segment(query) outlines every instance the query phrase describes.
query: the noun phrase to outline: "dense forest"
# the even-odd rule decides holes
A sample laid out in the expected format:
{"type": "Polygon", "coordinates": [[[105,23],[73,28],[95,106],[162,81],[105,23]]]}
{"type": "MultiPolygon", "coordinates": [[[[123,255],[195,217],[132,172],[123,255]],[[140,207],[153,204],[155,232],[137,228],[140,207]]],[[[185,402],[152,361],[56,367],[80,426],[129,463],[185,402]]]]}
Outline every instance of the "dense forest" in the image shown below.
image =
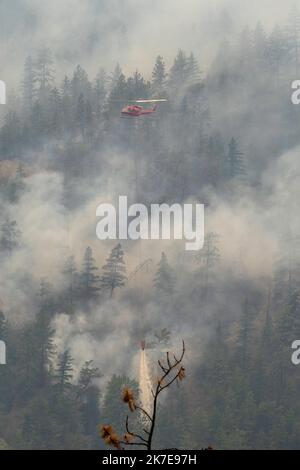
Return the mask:
{"type": "Polygon", "coordinates": [[[0,131],[0,247],[1,275],[0,298],[0,338],[7,344],[7,365],[0,367],[0,449],[104,449],[98,425],[111,422],[119,433],[123,432],[126,412],[119,396],[124,385],[138,391],[136,359],[140,341],[146,339],[148,358],[155,364],[162,350],[175,347],[184,338],[186,345],[186,380],[170,390],[161,402],[154,439],[156,448],[179,447],[191,450],[210,446],[220,449],[300,448],[300,399],[297,392],[300,381],[300,371],[291,362],[291,343],[300,336],[299,182],[300,108],[291,104],[291,81],[300,77],[300,14],[294,10],[288,20],[268,33],[260,22],[254,29],[246,28],[232,42],[225,40],[208,69],[204,71],[197,53],[180,49],[169,68],[158,54],[151,77],[145,78],[141,69],[126,77],[119,63],[111,72],[100,65],[94,78],[78,64],[70,77],[56,68],[55,55],[45,46],[25,58],[17,89],[10,90],[0,131]],[[115,201],[120,194],[127,194],[130,201],[144,204],[195,201],[205,203],[206,231],[203,250],[188,253],[178,241],[98,241],[95,232],[97,203],[115,201]],[[167,98],[153,115],[136,119],[120,119],[120,111],[130,100],[167,98]]]}

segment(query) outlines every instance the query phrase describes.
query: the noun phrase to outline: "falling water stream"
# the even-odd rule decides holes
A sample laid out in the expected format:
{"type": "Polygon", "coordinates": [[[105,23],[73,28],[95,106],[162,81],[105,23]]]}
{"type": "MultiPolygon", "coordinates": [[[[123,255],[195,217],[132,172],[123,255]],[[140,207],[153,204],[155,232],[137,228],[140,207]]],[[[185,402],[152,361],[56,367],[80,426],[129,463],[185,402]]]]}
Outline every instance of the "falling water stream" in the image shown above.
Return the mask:
{"type": "Polygon", "coordinates": [[[139,382],[140,394],[140,398],[141,404],[145,411],[150,414],[152,413],[152,395],[151,390],[152,386],[149,367],[145,350],[141,350],[140,361],[139,382]]]}

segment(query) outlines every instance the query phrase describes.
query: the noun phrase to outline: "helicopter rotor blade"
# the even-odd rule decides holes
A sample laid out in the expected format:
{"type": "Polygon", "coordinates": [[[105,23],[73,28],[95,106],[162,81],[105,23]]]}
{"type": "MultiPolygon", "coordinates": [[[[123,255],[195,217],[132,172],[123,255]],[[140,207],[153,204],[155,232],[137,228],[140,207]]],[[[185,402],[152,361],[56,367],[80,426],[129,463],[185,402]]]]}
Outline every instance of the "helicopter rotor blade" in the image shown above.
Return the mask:
{"type": "Polygon", "coordinates": [[[139,103],[155,102],[167,102],[167,99],[147,99],[145,100],[137,100],[134,102],[139,103]]]}
{"type": "Polygon", "coordinates": [[[169,100],[165,99],[149,99],[129,100],[123,99],[125,100],[110,100],[110,102],[123,103],[143,103],[162,102],[166,102],[169,100]]]}

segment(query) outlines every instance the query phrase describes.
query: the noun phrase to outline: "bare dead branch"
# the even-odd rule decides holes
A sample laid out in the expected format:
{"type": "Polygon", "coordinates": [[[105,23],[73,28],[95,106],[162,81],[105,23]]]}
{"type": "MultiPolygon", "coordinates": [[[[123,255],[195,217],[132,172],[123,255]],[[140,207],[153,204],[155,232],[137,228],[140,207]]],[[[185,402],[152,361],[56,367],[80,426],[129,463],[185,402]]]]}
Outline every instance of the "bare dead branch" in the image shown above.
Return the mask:
{"type": "Polygon", "coordinates": [[[172,367],[171,364],[169,356],[169,352],[166,353],[166,354],[168,366],[170,369],[172,367]]]}
{"type": "Polygon", "coordinates": [[[179,372],[176,377],[173,378],[170,382],[163,386],[161,385],[163,382],[174,369],[182,362],[185,352],[185,344],[183,340],[182,342],[182,352],[180,357],[181,358],[177,359],[174,354],[175,361],[174,364],[171,364],[169,358],[169,353],[165,353],[167,354],[167,361],[169,365],[169,367],[159,381],[159,386],[157,390],[157,393],[159,393],[163,390],[171,385],[178,377],[179,372]]]}
{"type": "Polygon", "coordinates": [[[129,418],[127,415],[126,420],[126,429],[127,433],[135,438],[140,439],[143,443],[147,444],[147,440],[138,434],[137,433],[133,433],[133,432],[129,430],[129,418]]]}
{"type": "Polygon", "coordinates": [[[180,372],[179,370],[178,372],[174,377],[172,380],[162,387],[160,389],[158,393],[159,393],[164,390],[164,389],[168,387],[174,382],[178,379],[180,372]]]}
{"type": "Polygon", "coordinates": [[[158,363],[163,372],[165,373],[167,370],[162,364],[160,360],[158,360],[158,363]]]}
{"type": "Polygon", "coordinates": [[[137,406],[136,405],[136,409],[140,411],[144,414],[145,414],[146,417],[151,421],[152,421],[152,418],[148,412],[141,407],[137,406]]]}
{"type": "MultiPolygon", "coordinates": [[[[158,364],[163,373],[159,379],[154,390],[151,387],[151,392],[153,399],[152,416],[145,409],[140,406],[135,406],[135,410],[139,410],[148,420],[150,424],[149,429],[144,428],[143,431],[146,437],[141,436],[141,435],[131,431],[129,428],[129,416],[126,417],[126,429],[128,436],[131,436],[139,442],[128,442],[131,440],[126,441],[127,437],[125,435],[125,441],[119,441],[119,443],[125,446],[142,446],[147,448],[147,450],[151,450],[152,446],[152,440],[156,422],[158,398],[159,394],[174,383],[180,376],[182,370],[184,373],[184,369],[181,365],[177,371],[176,370],[181,363],[185,354],[185,344],[182,340],[182,351],[180,357],[178,358],[174,355],[174,362],[170,360],[170,353],[166,352],[166,364],[163,364],[161,360],[158,360],[158,364]],[[173,371],[174,374],[170,375],[173,371]]],[[[182,378],[185,377],[183,373],[182,378]]]]}

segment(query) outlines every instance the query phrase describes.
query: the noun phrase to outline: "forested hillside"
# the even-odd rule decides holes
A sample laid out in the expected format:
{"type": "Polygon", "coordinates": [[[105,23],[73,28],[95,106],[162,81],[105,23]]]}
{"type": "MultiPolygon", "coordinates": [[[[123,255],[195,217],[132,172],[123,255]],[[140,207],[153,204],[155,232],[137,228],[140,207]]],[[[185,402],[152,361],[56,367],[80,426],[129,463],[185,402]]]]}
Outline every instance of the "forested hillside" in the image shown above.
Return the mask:
{"type": "Polygon", "coordinates": [[[0,366],[0,448],[27,449],[53,449],[104,448],[98,432],[99,424],[112,422],[120,433],[127,415],[119,397],[124,384],[138,390],[136,360],[141,340],[146,340],[150,359],[155,363],[162,349],[173,348],[184,338],[186,345],[186,380],[168,391],[159,408],[159,420],[155,436],[155,447],[212,448],[300,448],[299,401],[300,370],[291,363],[291,343],[300,337],[299,177],[300,108],[291,104],[291,81],[299,78],[300,20],[298,13],[269,32],[259,22],[255,29],[246,28],[230,42],[225,39],[210,66],[205,70],[196,51],[180,50],[170,64],[158,53],[151,77],[145,76],[139,66],[127,77],[120,64],[107,71],[99,56],[99,71],[95,77],[75,63],[73,73],[65,76],[49,47],[42,47],[26,57],[16,90],[10,90],[0,133],[0,202],[1,220],[0,243],[1,280],[0,291],[0,337],[7,345],[7,366],[0,366]],[[132,201],[145,204],[196,201],[205,204],[205,245],[199,252],[188,252],[177,241],[98,241],[95,233],[97,204],[114,201],[123,193],[132,201]],[[134,99],[163,99],[155,114],[136,120],[120,119],[120,109],[134,99]]]}

